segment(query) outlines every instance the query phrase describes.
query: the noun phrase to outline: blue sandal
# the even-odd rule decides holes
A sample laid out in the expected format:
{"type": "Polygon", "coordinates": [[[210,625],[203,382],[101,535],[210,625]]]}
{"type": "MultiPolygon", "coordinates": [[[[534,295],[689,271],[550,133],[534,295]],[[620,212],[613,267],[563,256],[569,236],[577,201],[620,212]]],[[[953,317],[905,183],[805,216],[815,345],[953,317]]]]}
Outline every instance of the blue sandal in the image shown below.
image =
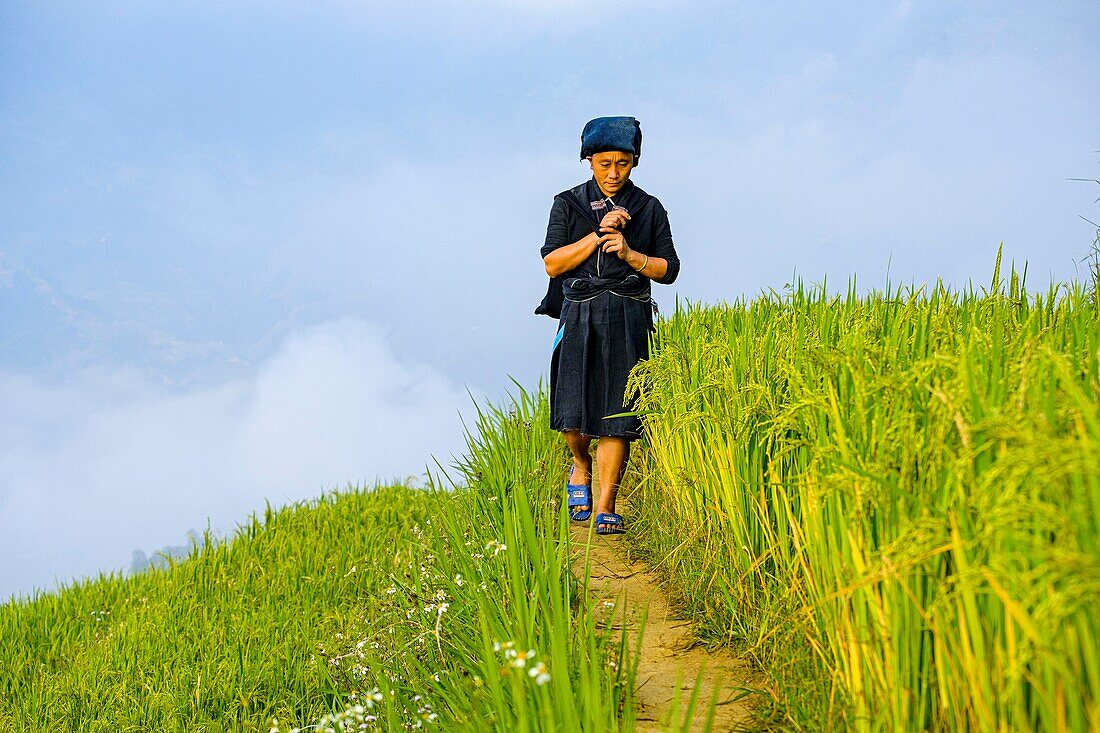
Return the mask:
{"type": "Polygon", "coordinates": [[[624,521],[621,515],[614,513],[598,513],[595,518],[595,530],[596,534],[604,535],[621,534],[625,533],[624,521]]]}
{"type": "MultiPolygon", "coordinates": [[[[591,481],[587,484],[572,484],[567,481],[568,505],[569,509],[570,519],[574,521],[581,522],[587,521],[590,517],[592,513],[592,504],[591,481]],[[574,507],[583,507],[587,508],[574,511],[574,507]]],[[[573,470],[571,468],[569,476],[571,480],[573,474],[573,470]]]]}

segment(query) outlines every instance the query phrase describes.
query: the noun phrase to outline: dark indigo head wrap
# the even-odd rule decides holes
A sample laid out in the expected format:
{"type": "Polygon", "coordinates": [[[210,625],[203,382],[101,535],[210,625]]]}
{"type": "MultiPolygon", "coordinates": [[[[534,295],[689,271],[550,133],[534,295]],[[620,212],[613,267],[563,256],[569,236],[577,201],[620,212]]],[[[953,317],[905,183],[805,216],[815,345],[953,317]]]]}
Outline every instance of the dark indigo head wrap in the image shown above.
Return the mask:
{"type": "Polygon", "coordinates": [[[639,122],[633,117],[623,116],[602,117],[591,120],[585,126],[581,135],[581,147],[580,156],[582,160],[596,153],[611,151],[620,151],[632,154],[636,157],[640,157],[642,136],[639,122]]]}

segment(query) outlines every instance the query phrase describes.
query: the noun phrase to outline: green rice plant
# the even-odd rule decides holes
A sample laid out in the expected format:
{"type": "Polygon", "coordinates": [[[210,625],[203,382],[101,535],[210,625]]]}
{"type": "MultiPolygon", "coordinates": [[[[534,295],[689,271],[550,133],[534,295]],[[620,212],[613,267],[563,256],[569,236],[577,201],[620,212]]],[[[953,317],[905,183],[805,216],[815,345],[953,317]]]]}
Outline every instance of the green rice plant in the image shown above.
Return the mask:
{"type": "Polygon", "coordinates": [[[799,283],[790,292],[720,307],[686,306],[658,327],[652,356],[633,376],[648,436],[633,492],[635,547],[668,576],[709,640],[743,648],[773,676],[780,724],[806,730],[1092,730],[1100,727],[1100,543],[1100,311],[1085,287],[1073,282],[1030,294],[1015,269],[1004,282],[999,261],[990,286],[953,293],[942,285],[837,296],[799,283]]]}

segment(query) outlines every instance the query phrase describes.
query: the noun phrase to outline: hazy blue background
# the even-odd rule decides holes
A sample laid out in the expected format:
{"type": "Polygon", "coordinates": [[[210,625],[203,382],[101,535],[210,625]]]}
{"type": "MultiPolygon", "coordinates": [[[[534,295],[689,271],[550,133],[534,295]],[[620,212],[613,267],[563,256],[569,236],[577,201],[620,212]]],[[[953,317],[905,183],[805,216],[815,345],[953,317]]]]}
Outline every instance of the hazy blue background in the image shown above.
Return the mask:
{"type": "Polygon", "coordinates": [[[1100,175],[1100,5],[1095,2],[778,3],[471,0],[464,2],[4,2],[0,3],[0,597],[130,562],[131,551],[181,543],[189,528],[229,530],[251,511],[352,482],[421,473],[433,454],[445,461],[463,446],[458,416],[472,393],[498,400],[512,377],[533,385],[544,371],[554,324],[530,314],[546,286],[538,255],[552,194],[588,177],[576,157],[580,127],[594,115],[633,114],[642,120],[646,145],[635,180],[666,203],[684,266],[679,283],[657,294],[666,311],[676,296],[716,302],[783,286],[794,274],[842,285],[853,274],[864,287],[899,281],[988,281],[998,241],[1011,259],[1029,262],[1032,285],[1070,277],[1092,241],[1098,187],[1066,180],[1100,175]]]}

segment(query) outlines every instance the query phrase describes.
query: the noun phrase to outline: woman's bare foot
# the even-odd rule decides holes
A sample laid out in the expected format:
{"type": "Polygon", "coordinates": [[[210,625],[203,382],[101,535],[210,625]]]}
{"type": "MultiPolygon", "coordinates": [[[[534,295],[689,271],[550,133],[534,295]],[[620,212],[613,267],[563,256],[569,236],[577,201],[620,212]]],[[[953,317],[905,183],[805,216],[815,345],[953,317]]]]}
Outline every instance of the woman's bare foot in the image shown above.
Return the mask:
{"type": "MultiPolygon", "coordinates": [[[[601,491],[596,501],[598,514],[615,514],[617,493],[624,474],[629,457],[630,447],[629,441],[620,437],[609,436],[601,438],[597,448],[597,457],[601,475],[601,491]]],[[[615,531],[617,526],[600,522],[595,528],[599,531],[615,531]]]]}
{"type": "MultiPolygon", "coordinates": [[[[588,461],[581,461],[575,458],[568,482],[570,484],[578,486],[591,485],[592,477],[592,462],[590,457],[588,461]]],[[[586,504],[572,507],[575,512],[583,512],[591,509],[590,505],[586,504]]]]}
{"type": "MultiPolygon", "coordinates": [[[[590,451],[591,438],[577,431],[563,431],[563,436],[573,457],[574,464],[567,483],[573,485],[590,486],[592,482],[592,459],[590,451]]],[[[591,509],[591,505],[573,506],[571,511],[578,512],[585,512],[591,509]]]]}

